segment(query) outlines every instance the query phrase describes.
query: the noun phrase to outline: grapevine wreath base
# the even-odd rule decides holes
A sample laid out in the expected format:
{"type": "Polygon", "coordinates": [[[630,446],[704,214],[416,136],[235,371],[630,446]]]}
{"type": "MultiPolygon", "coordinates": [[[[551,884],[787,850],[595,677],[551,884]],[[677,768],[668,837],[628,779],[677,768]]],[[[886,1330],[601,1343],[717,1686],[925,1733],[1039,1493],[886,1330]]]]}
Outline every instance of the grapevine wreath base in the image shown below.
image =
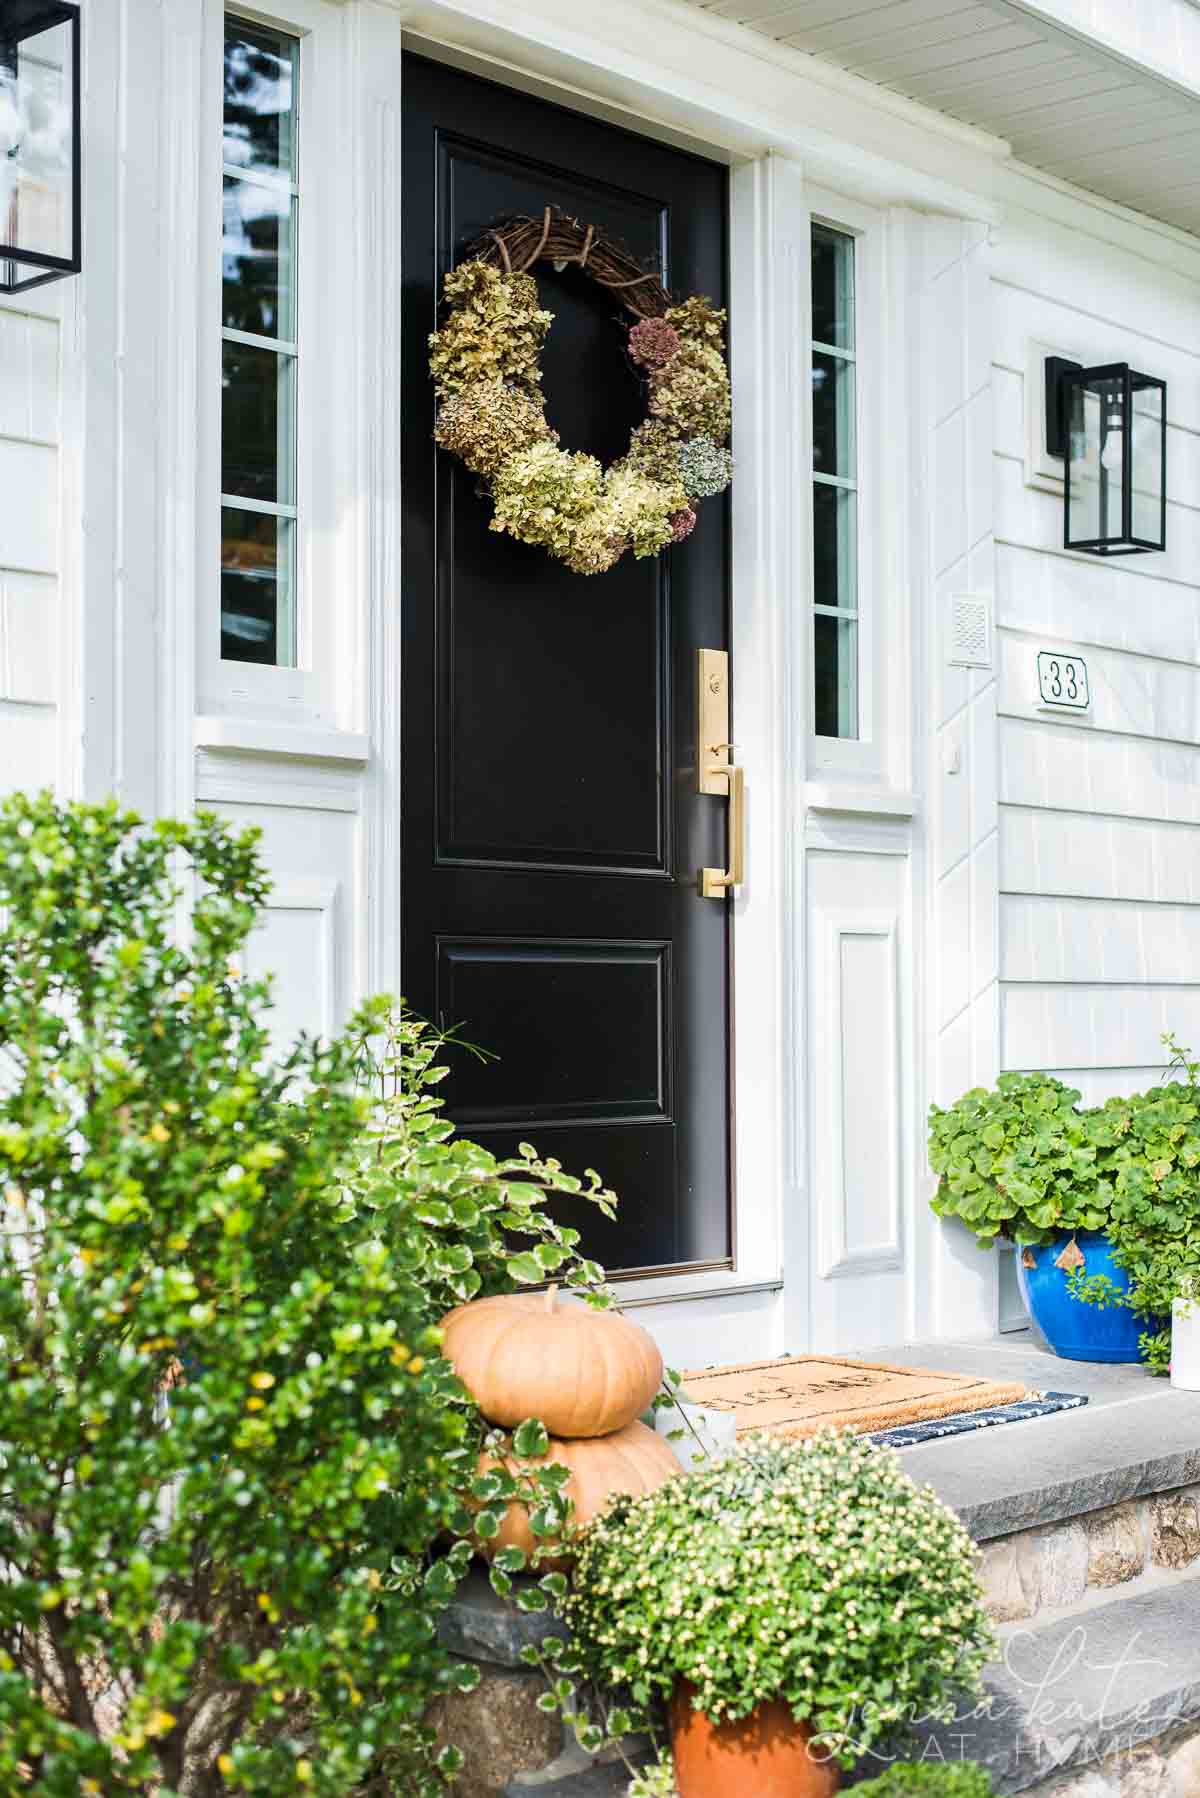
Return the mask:
{"type": "Polygon", "coordinates": [[[445,279],[443,296],[450,309],[443,327],[430,336],[430,366],[439,400],[435,440],[481,478],[493,501],[492,529],[545,549],[577,573],[596,574],[608,569],[629,549],[638,557],[652,556],[691,534],[698,500],[724,492],[731,478],[731,393],[722,339],[726,314],[698,295],[675,305],[658,278],[602,233],[547,208],[540,222],[523,216],[487,233],[445,279]],[[554,315],[541,307],[532,268],[540,260],[561,268],[576,263],[629,314],[628,355],[646,384],[649,416],[634,430],[626,453],[607,468],[591,455],[564,449],[545,418],[540,352],[554,315]]]}

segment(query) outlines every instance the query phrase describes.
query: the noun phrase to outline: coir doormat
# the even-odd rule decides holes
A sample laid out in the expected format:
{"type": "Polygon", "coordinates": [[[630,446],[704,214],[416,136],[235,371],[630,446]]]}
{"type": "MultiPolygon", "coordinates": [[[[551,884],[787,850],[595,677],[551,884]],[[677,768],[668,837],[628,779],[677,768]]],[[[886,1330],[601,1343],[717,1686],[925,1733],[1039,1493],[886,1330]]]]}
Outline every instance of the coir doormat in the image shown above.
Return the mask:
{"type": "Polygon", "coordinates": [[[690,1371],[681,1376],[687,1398],[701,1405],[736,1412],[738,1436],[757,1430],[785,1437],[803,1437],[829,1427],[849,1427],[860,1433],[874,1433],[976,1411],[999,1408],[1026,1399],[1026,1386],[973,1376],[824,1356],[798,1356],[729,1367],[690,1371]]]}

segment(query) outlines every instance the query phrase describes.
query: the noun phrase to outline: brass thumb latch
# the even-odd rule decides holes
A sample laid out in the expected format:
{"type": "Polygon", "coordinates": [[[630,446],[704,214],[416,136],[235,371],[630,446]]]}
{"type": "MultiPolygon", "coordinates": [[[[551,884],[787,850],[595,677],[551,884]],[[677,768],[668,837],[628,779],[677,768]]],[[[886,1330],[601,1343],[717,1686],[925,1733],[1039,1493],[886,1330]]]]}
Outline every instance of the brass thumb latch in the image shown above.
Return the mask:
{"type": "Polygon", "coordinates": [[[743,883],[745,852],[745,771],[731,762],[728,755],[734,746],[730,740],[728,652],[702,648],[698,653],[697,740],[698,789],[701,793],[729,796],[729,870],[708,867],[701,869],[701,892],[704,897],[719,900],[743,883]]]}

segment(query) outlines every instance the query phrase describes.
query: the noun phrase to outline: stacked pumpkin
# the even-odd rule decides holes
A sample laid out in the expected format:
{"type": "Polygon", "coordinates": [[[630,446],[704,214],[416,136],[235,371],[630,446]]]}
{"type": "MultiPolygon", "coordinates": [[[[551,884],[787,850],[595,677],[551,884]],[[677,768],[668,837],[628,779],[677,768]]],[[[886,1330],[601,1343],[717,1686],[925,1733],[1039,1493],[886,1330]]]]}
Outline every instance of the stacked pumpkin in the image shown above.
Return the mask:
{"type": "MultiPolygon", "coordinates": [[[[547,1455],[536,1461],[523,1461],[508,1447],[499,1460],[514,1475],[554,1462],[570,1469],[565,1491],[574,1503],[573,1522],[578,1528],[596,1516],[614,1493],[649,1493],[682,1470],[667,1441],[638,1420],[661,1386],[663,1367],[660,1352],[646,1331],[616,1313],[560,1301],[555,1286],[543,1294],[508,1294],[473,1301],[452,1311],[442,1320],[443,1352],[490,1424],[512,1431],[530,1417],[541,1420],[550,1438],[547,1455]]],[[[520,1547],[530,1556],[537,1543],[525,1505],[510,1503],[497,1536],[478,1545],[489,1558],[504,1547],[520,1547]]],[[[480,1455],[479,1473],[495,1469],[498,1460],[486,1452],[480,1455]]],[[[541,1565],[564,1565],[562,1555],[541,1565]]]]}

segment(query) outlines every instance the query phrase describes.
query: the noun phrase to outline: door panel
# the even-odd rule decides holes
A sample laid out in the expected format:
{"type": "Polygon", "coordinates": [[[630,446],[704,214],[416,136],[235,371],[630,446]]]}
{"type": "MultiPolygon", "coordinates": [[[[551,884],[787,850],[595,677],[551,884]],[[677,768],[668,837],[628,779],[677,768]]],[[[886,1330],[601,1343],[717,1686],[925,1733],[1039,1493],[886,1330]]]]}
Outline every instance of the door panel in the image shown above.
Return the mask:
{"type": "MultiPolygon", "coordinates": [[[[706,501],[690,541],[669,553],[586,578],[489,528],[490,510],[468,471],[433,445],[434,400],[425,360],[443,275],[486,228],[508,216],[556,207],[617,235],[678,293],[701,292],[725,303],[727,178],[721,167],[410,55],[404,90],[404,218],[403,966],[406,997],[498,1058],[485,1064],[461,1055],[444,1092],[454,1120],[497,1153],[526,1138],[576,1171],[594,1165],[622,1199],[617,1223],[588,1220],[587,1249],[616,1269],[723,1264],[730,1254],[727,905],[700,898],[696,871],[726,856],[724,803],[696,793],[694,691],[696,650],[727,645],[727,508],[706,501]]],[[[542,358],[548,417],[565,446],[615,460],[645,409],[613,303],[578,271],[537,267],[542,303],[556,314],[542,358]]]]}

